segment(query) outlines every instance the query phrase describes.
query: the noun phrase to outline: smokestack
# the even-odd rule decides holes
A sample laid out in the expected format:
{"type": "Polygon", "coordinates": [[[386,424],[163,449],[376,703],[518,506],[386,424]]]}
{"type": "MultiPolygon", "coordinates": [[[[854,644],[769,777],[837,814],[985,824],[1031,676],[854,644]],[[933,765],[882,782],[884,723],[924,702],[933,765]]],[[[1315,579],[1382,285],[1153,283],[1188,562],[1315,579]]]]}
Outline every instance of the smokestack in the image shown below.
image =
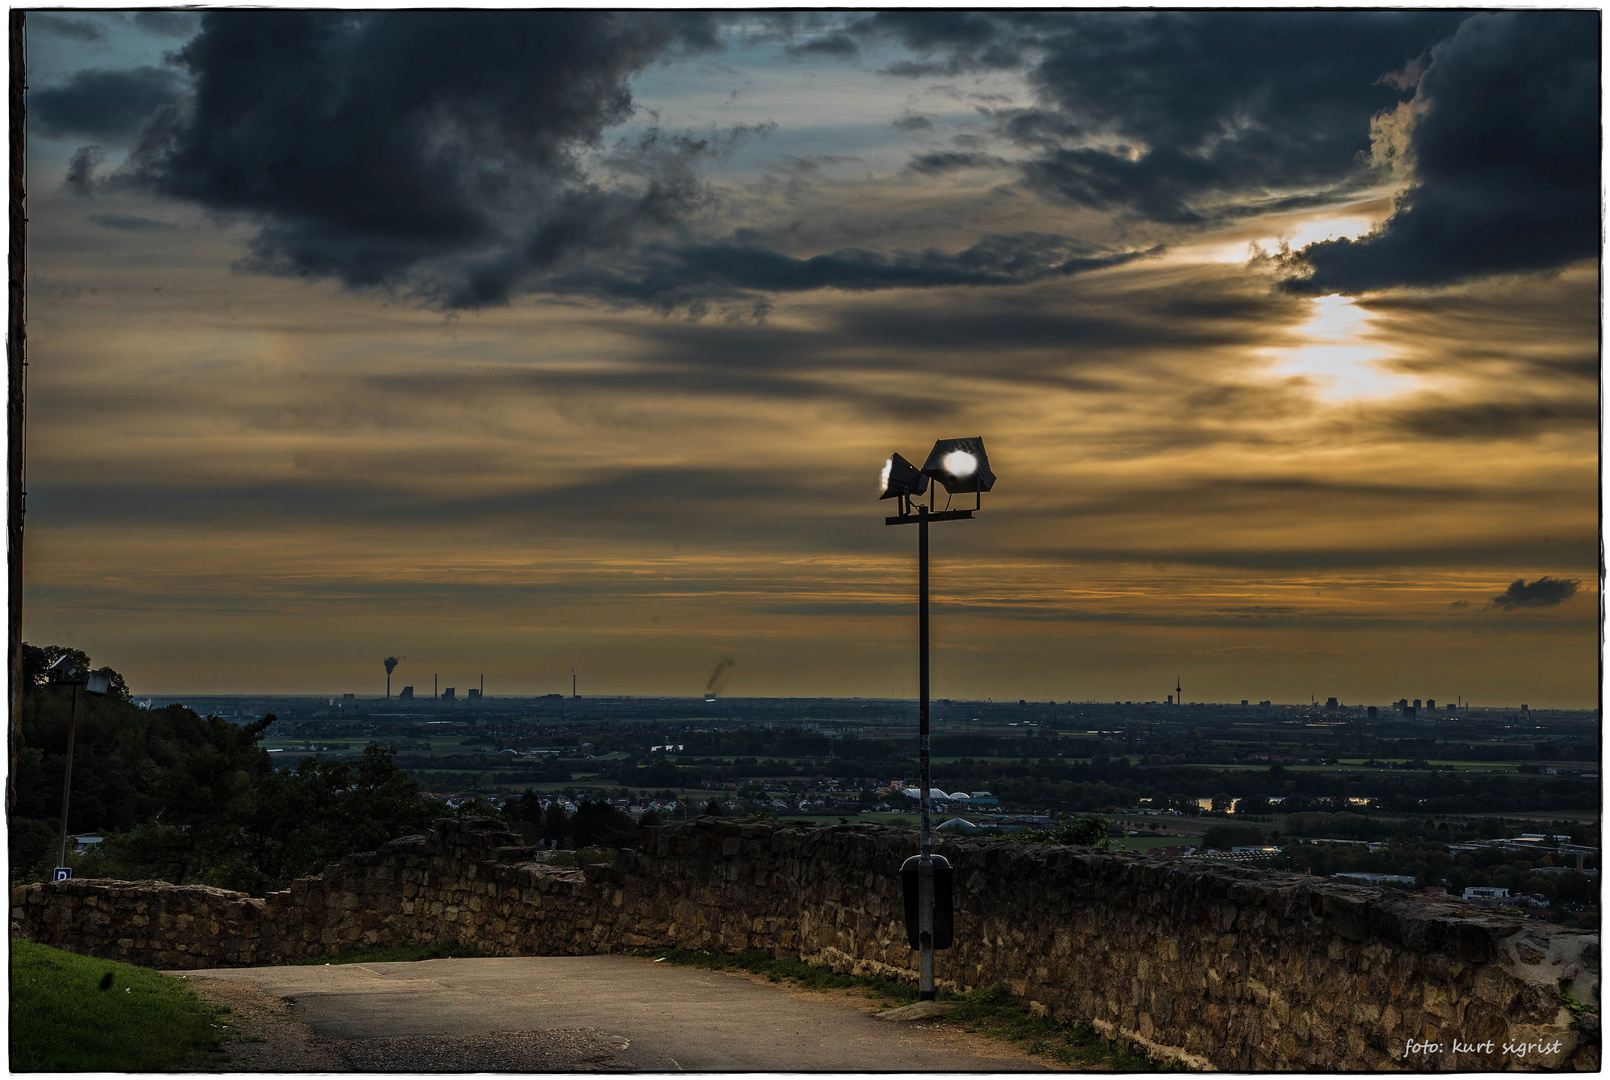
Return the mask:
{"type": "Polygon", "coordinates": [[[480,695],[484,700],[484,673],[479,676],[480,680],[480,695]]]}
{"type": "Polygon", "coordinates": [[[384,665],[386,673],[386,698],[389,700],[391,696],[390,691],[390,678],[394,669],[400,661],[399,657],[391,656],[387,656],[382,661],[384,665]]]}
{"type": "Polygon", "coordinates": [[[433,699],[439,697],[439,674],[433,674],[433,699]]]}

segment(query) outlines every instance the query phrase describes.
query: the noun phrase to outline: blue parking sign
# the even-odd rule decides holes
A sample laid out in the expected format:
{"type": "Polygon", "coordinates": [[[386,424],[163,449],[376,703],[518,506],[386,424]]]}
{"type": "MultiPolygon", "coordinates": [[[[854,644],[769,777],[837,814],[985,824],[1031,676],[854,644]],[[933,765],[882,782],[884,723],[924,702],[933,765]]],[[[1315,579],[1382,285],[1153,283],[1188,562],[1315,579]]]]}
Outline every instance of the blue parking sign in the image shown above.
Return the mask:
{"type": "Polygon", "coordinates": [[[72,869],[69,867],[56,867],[53,872],[53,881],[58,882],[68,880],[72,877],[72,869]]]}

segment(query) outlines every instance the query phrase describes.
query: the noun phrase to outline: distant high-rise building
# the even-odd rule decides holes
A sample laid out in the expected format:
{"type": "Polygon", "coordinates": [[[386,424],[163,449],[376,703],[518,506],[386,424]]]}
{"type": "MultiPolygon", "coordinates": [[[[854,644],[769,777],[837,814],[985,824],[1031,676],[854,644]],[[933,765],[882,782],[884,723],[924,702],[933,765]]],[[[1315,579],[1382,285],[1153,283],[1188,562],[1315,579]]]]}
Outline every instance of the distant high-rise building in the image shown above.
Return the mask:
{"type": "Polygon", "coordinates": [[[1429,711],[1434,711],[1436,707],[1436,703],[1434,699],[1426,699],[1426,709],[1429,711]]]}
{"type": "Polygon", "coordinates": [[[1421,699],[1414,699],[1413,704],[1414,709],[1417,711],[1420,709],[1422,704],[1421,699]]]}
{"type": "Polygon", "coordinates": [[[1172,705],[1174,701],[1173,695],[1168,695],[1167,700],[1167,704],[1172,705]]]}
{"type": "Polygon", "coordinates": [[[1325,707],[1328,709],[1334,709],[1339,707],[1338,698],[1333,696],[1328,698],[1325,707]]]}
{"type": "Polygon", "coordinates": [[[455,699],[456,695],[454,687],[448,687],[441,693],[441,699],[450,701],[455,699]]]}
{"type": "Polygon", "coordinates": [[[1264,708],[1271,707],[1271,700],[1266,699],[1259,702],[1259,706],[1264,708]]]}
{"type": "Polygon", "coordinates": [[[477,688],[468,688],[467,695],[469,699],[474,700],[478,699],[482,697],[482,691],[477,688]]]}
{"type": "Polygon", "coordinates": [[[1249,703],[1248,699],[1242,699],[1240,703],[1244,707],[1248,705],[1249,703]]]}
{"type": "Polygon", "coordinates": [[[1377,707],[1373,706],[1369,706],[1367,709],[1367,717],[1374,720],[1377,716],[1377,707]]]}

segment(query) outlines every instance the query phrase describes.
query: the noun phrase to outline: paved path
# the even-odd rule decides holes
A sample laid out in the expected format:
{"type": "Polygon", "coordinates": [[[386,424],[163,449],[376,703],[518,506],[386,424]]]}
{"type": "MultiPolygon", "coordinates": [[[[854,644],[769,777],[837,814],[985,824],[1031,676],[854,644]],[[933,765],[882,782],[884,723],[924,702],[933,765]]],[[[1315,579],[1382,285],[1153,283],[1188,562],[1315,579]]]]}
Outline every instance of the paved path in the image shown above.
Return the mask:
{"type": "Polygon", "coordinates": [[[420,962],[220,969],[187,972],[190,979],[237,995],[255,990],[290,1002],[290,1015],[310,1027],[325,1064],[308,1059],[309,1071],[326,1071],[335,1060],[356,1071],[445,1071],[836,1072],[1045,1071],[1045,1063],[1003,1044],[931,1024],[903,1024],[875,1020],[872,1003],[841,993],[816,993],[745,977],[623,956],[436,959],[420,962]]]}

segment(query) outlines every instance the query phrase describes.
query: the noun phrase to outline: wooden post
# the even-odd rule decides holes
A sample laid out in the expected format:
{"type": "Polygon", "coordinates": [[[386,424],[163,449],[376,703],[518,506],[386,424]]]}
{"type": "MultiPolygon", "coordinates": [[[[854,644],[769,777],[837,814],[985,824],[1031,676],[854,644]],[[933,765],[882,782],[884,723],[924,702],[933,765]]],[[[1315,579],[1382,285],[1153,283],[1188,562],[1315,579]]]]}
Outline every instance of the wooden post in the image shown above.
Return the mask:
{"type": "Polygon", "coordinates": [[[7,808],[16,806],[15,784],[22,744],[22,629],[23,547],[25,500],[23,465],[26,379],[26,268],[27,236],[26,178],[26,98],[25,11],[10,11],[10,108],[11,172],[9,213],[10,231],[8,270],[9,321],[7,339],[8,377],[7,433],[8,487],[8,657],[10,733],[7,808]]]}

